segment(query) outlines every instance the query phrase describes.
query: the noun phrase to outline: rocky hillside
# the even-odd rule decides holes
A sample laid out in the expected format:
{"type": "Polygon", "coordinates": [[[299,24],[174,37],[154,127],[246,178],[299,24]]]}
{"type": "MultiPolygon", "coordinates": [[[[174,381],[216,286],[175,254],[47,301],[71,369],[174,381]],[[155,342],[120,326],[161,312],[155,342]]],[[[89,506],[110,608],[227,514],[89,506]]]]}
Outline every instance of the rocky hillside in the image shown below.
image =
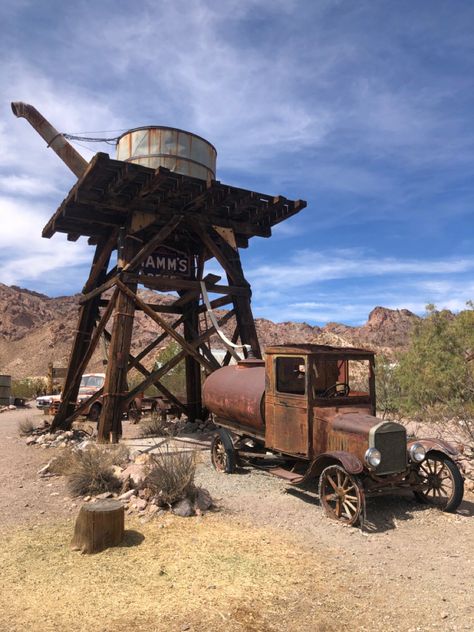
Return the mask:
{"type": "MultiPolygon", "coordinates": [[[[65,366],[75,332],[79,295],[53,298],[26,289],[0,284],[0,374],[10,374],[16,378],[45,375],[49,361],[56,366],[65,366]]],[[[331,322],[323,327],[291,322],[277,323],[263,319],[256,319],[257,329],[262,347],[284,342],[306,343],[310,342],[323,344],[363,346],[392,355],[407,344],[410,332],[418,317],[407,310],[392,310],[377,306],[369,315],[367,322],[359,328],[331,322]]],[[[142,313],[138,312],[135,321],[133,348],[138,351],[155,338],[160,328],[142,313]]],[[[143,295],[147,302],[170,303],[173,299],[167,295],[144,291],[143,295]]],[[[98,349],[91,363],[90,370],[98,370],[102,365],[102,352],[98,349]]],[[[224,330],[229,337],[233,334],[230,327],[224,330]]],[[[214,345],[219,346],[219,340],[214,340],[214,345]]],[[[167,320],[175,319],[170,315],[167,320]]]]}

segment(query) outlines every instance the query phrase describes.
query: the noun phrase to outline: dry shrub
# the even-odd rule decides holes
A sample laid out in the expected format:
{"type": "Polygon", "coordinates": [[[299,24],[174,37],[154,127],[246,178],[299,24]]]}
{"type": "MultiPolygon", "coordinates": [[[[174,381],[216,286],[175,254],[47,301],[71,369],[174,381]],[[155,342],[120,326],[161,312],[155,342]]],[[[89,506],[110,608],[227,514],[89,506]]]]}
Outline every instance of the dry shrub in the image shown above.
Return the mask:
{"type": "Polygon", "coordinates": [[[20,420],[18,423],[18,432],[20,436],[28,436],[32,434],[35,430],[35,426],[33,422],[28,418],[27,418],[20,420]]]}
{"type": "Polygon", "coordinates": [[[50,473],[60,476],[68,476],[77,466],[80,453],[70,448],[64,448],[51,462],[48,469],[50,473]]]}
{"type": "MultiPolygon", "coordinates": [[[[108,452],[109,454],[111,465],[123,467],[127,465],[130,459],[130,455],[129,450],[124,444],[116,444],[118,445],[105,446],[101,449],[105,452],[103,453],[108,452]]],[[[104,456],[105,459],[105,453],[104,456]]]]}
{"type": "Polygon", "coordinates": [[[93,495],[105,492],[117,491],[121,486],[121,482],[115,475],[113,471],[113,453],[105,449],[95,446],[91,446],[83,451],[76,451],[72,467],[67,475],[68,477],[68,486],[70,491],[74,496],[85,495],[93,495]]]}
{"type": "Polygon", "coordinates": [[[159,437],[174,436],[174,424],[162,419],[160,414],[156,413],[152,413],[150,417],[142,420],[140,424],[141,434],[142,437],[159,436],[159,437]]]}
{"type": "Polygon", "coordinates": [[[194,481],[196,465],[196,457],[195,452],[173,451],[167,445],[152,455],[148,473],[143,486],[150,488],[153,493],[160,499],[162,503],[170,505],[190,495],[194,495],[194,481]]]}

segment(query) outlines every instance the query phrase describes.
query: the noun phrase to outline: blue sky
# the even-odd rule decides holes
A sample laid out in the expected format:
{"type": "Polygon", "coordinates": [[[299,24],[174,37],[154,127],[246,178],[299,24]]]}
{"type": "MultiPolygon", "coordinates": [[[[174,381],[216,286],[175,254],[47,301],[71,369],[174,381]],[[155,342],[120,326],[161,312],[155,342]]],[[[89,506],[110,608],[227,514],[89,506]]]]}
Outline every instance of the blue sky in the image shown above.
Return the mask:
{"type": "MultiPolygon", "coordinates": [[[[50,240],[41,239],[41,229],[74,182],[74,177],[29,125],[11,114],[10,101],[23,100],[36,106],[61,132],[106,132],[150,124],[175,126],[201,134],[218,149],[217,178],[229,184],[308,201],[308,208],[276,229],[271,239],[254,238],[242,253],[246,274],[253,287],[253,314],[277,321],[302,320],[318,325],[333,320],[354,324],[364,322],[373,306],[405,307],[421,314],[429,301],[458,311],[474,296],[473,131],[474,95],[474,3],[467,1],[232,0],[112,1],[3,0],[0,6],[1,95],[0,106],[0,282],[19,285],[57,296],[81,290],[93,251],[83,238],[73,245],[57,234],[50,240]]],[[[99,149],[114,154],[113,146],[75,145],[88,160],[99,149]]]]}

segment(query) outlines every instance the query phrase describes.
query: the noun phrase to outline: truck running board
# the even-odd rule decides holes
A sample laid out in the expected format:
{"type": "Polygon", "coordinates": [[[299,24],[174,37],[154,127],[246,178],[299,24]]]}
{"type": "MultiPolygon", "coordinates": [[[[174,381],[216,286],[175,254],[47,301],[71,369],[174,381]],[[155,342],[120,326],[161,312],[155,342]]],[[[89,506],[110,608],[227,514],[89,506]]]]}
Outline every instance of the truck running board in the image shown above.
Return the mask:
{"type": "Polygon", "coordinates": [[[285,469],[281,467],[277,467],[266,470],[273,475],[283,479],[287,481],[291,484],[297,484],[303,481],[304,475],[293,472],[285,469]]]}

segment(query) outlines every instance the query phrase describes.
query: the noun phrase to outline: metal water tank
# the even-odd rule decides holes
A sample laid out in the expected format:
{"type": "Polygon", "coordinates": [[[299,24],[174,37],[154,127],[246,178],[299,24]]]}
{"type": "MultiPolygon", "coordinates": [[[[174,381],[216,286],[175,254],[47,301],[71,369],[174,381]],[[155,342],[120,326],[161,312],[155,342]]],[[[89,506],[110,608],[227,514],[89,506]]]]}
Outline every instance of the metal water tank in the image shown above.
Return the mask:
{"type": "Polygon", "coordinates": [[[200,136],[183,130],[162,126],[149,126],[130,130],[120,136],[117,142],[117,160],[135,163],[156,169],[157,167],[162,166],[180,174],[187,175],[206,180],[215,179],[217,152],[213,145],[200,136]]]}

